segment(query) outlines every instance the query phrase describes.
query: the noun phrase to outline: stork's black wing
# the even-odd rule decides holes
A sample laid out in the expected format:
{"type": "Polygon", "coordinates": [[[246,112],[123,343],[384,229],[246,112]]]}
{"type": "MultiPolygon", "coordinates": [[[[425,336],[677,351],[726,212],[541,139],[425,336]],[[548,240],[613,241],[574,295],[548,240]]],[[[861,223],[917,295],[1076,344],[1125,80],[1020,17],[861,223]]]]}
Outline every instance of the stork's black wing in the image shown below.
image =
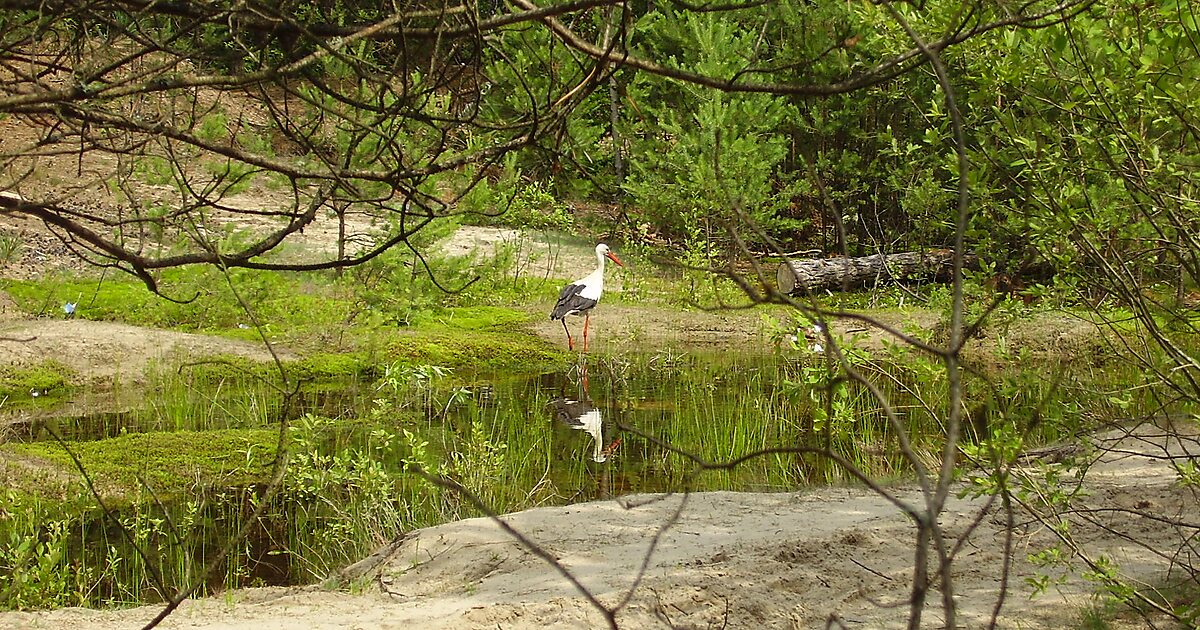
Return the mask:
{"type": "Polygon", "coordinates": [[[593,408],[585,401],[580,401],[562,398],[557,398],[550,402],[554,406],[557,419],[574,428],[579,428],[583,426],[581,417],[593,408]]]}
{"type": "Polygon", "coordinates": [[[556,305],[550,315],[550,319],[561,319],[568,315],[585,311],[595,306],[597,302],[594,300],[586,298],[580,295],[586,285],[580,284],[570,284],[563,288],[560,294],[556,305]]]}

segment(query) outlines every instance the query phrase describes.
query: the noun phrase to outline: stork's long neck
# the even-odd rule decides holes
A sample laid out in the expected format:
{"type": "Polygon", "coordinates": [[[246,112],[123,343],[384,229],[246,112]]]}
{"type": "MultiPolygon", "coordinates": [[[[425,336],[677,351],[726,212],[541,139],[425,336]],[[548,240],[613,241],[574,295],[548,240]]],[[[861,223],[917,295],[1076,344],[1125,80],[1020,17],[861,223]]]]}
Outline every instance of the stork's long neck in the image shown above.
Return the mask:
{"type": "Polygon", "coordinates": [[[603,287],[605,264],[605,257],[603,254],[597,253],[598,265],[596,269],[584,279],[584,283],[590,286],[603,287]]]}

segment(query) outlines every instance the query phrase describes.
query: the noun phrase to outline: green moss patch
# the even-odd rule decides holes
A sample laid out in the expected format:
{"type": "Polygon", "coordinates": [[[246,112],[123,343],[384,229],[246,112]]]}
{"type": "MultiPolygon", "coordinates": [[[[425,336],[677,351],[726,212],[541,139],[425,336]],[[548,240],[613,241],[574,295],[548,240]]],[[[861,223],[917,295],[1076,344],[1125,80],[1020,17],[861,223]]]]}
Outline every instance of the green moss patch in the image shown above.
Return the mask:
{"type": "MultiPolygon", "coordinates": [[[[198,486],[237,486],[262,481],[268,478],[276,454],[278,431],[274,429],[235,429],[215,431],[184,431],[165,433],[142,433],[95,441],[58,443],[48,442],[0,445],[0,454],[9,462],[21,462],[20,466],[8,465],[5,470],[9,485],[33,493],[37,492],[30,482],[39,483],[49,478],[67,482],[82,480],[82,476],[67,449],[76,456],[103,497],[130,498],[142,493],[147,484],[161,500],[191,492],[198,486]]],[[[43,489],[50,498],[62,497],[64,489],[58,484],[47,484],[43,489]]]]}
{"type": "Polygon", "coordinates": [[[55,360],[47,360],[32,366],[0,366],[0,400],[6,400],[6,404],[20,403],[40,398],[53,397],[65,394],[77,375],[71,368],[55,360]]]}
{"type": "Polygon", "coordinates": [[[535,370],[561,366],[569,360],[569,355],[538,338],[528,334],[512,331],[483,331],[463,332],[445,331],[429,333],[417,333],[396,338],[388,344],[387,353],[391,361],[407,361],[415,364],[434,365],[458,369],[469,367],[484,369],[535,370]]]}
{"type": "Polygon", "coordinates": [[[319,354],[306,357],[298,361],[287,363],[286,368],[289,375],[293,378],[304,380],[324,381],[331,380],[342,380],[358,378],[374,378],[378,366],[368,353],[362,352],[338,354],[319,354]]]}
{"type": "Polygon", "coordinates": [[[254,305],[256,316],[270,334],[301,337],[325,327],[330,322],[342,322],[347,319],[351,303],[323,278],[314,275],[269,273],[252,270],[232,270],[229,281],[217,270],[205,266],[163,270],[160,281],[167,294],[180,301],[172,301],[151,293],[142,283],[125,275],[34,280],[3,280],[0,284],[21,308],[36,315],[63,316],[62,307],[69,302],[77,303],[75,317],[186,331],[219,331],[237,338],[257,340],[259,332],[251,327],[249,318],[228,288],[231,281],[241,298],[254,305]]]}
{"type": "Polygon", "coordinates": [[[508,308],[492,306],[471,306],[450,308],[422,314],[414,319],[413,323],[418,329],[471,331],[510,329],[514,326],[530,321],[531,315],[508,308]]]}
{"type": "MultiPolygon", "coordinates": [[[[284,369],[289,379],[303,381],[340,381],[375,378],[378,362],[365,351],[339,354],[329,353],[311,355],[298,360],[284,362],[284,369]]],[[[272,383],[279,382],[279,367],[272,361],[265,362],[237,356],[223,355],[189,363],[181,372],[193,384],[205,382],[212,383],[231,380],[260,380],[272,383]]]]}

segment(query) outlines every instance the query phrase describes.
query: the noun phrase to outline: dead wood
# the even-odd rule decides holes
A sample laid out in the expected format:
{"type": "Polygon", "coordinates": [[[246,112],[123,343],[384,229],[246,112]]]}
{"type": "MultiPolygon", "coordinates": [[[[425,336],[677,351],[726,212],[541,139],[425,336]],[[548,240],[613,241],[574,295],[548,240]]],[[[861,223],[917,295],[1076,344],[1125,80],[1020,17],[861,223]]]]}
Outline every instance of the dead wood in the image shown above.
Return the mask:
{"type": "MultiPolygon", "coordinates": [[[[953,269],[953,251],[940,249],[923,252],[907,252],[892,254],[879,254],[861,257],[843,257],[823,259],[787,260],[780,264],[777,270],[777,281],[779,292],[786,294],[803,294],[822,289],[843,290],[889,282],[908,281],[950,281],[953,269]]],[[[975,256],[967,255],[964,259],[964,265],[969,267],[975,265],[975,256]]]]}

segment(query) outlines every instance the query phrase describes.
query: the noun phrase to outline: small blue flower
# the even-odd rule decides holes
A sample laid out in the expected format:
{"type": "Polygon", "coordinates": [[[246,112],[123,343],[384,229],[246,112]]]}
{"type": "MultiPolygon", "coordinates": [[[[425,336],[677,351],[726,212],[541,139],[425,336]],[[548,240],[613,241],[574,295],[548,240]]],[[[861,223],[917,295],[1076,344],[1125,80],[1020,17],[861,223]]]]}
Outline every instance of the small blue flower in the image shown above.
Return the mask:
{"type": "Polygon", "coordinates": [[[63,310],[66,315],[70,316],[74,314],[76,310],[76,302],[68,302],[63,305],[63,310]]]}

